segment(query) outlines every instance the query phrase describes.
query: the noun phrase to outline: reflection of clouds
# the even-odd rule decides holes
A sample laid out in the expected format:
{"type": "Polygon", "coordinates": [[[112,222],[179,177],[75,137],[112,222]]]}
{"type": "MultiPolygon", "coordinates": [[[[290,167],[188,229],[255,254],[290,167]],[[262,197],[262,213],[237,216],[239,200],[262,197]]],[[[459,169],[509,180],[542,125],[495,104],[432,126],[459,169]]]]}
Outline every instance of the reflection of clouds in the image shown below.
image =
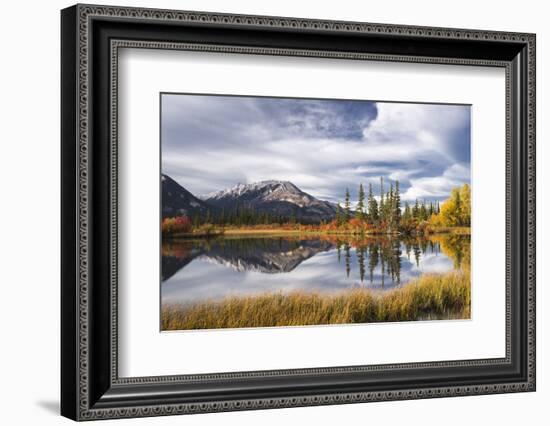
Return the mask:
{"type": "MultiPolygon", "coordinates": [[[[321,252],[305,260],[290,272],[284,273],[272,274],[255,271],[238,271],[218,263],[213,262],[202,256],[194,260],[161,285],[162,302],[176,302],[181,303],[220,299],[229,296],[253,295],[268,292],[289,292],[295,290],[325,292],[333,292],[358,287],[364,287],[381,290],[393,289],[398,283],[393,281],[388,274],[386,263],[386,273],[382,275],[382,267],[379,261],[372,272],[372,283],[369,268],[370,255],[364,252],[364,276],[361,280],[357,249],[349,249],[349,258],[346,263],[346,252],[342,246],[339,261],[336,248],[321,252]],[[346,269],[346,264],[349,264],[349,278],[346,269]]],[[[428,248],[424,254],[420,254],[418,267],[412,250],[409,259],[404,245],[402,245],[400,258],[400,281],[402,285],[424,273],[442,273],[453,269],[453,261],[440,251],[428,248]]]]}
{"type": "Polygon", "coordinates": [[[419,268],[422,273],[441,273],[449,271],[453,268],[453,264],[452,260],[445,256],[441,254],[427,254],[422,257],[419,268]]]}

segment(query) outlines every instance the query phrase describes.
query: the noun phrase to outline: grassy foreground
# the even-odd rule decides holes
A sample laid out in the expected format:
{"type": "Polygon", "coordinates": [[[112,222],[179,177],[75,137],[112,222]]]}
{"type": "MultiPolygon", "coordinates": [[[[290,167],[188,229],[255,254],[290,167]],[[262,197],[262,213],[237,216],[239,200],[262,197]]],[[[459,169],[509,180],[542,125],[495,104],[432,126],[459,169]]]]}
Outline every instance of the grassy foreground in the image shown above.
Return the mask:
{"type": "Polygon", "coordinates": [[[356,323],[408,321],[436,318],[466,319],[470,317],[470,283],[469,274],[461,272],[452,272],[444,274],[424,275],[403,287],[385,292],[378,292],[367,289],[353,289],[333,294],[325,294],[301,292],[284,293],[270,293],[254,296],[228,298],[220,301],[199,303],[190,305],[178,305],[164,306],[162,310],[162,330],[173,330],[227,328],[287,326],[356,323]]]}

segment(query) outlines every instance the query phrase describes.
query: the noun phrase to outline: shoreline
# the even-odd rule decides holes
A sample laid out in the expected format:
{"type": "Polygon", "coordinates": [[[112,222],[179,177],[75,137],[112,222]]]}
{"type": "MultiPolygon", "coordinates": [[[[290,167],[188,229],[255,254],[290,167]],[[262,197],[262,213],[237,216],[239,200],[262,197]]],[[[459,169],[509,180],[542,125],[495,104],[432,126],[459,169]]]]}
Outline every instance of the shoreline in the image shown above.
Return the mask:
{"type": "Polygon", "coordinates": [[[232,237],[236,237],[289,236],[299,236],[303,235],[320,236],[332,236],[367,237],[387,237],[391,238],[408,237],[428,237],[431,235],[438,235],[445,234],[465,236],[471,235],[471,227],[443,227],[428,230],[429,232],[418,234],[405,234],[397,232],[366,231],[362,232],[350,231],[345,230],[339,231],[296,229],[256,228],[225,229],[207,233],[186,233],[162,236],[163,240],[183,240],[203,238],[232,237]]]}

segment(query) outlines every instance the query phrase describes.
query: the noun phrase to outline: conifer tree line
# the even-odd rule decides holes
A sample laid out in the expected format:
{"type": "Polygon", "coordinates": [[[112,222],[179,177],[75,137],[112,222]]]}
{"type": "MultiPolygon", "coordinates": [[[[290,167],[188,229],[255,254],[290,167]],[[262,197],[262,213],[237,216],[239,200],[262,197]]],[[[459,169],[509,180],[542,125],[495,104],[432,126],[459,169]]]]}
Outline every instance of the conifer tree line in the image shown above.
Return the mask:
{"type": "Polygon", "coordinates": [[[231,210],[222,209],[213,213],[208,210],[205,215],[194,214],[192,218],[193,227],[197,228],[201,225],[206,224],[210,224],[222,226],[227,225],[235,225],[239,226],[296,223],[296,217],[294,213],[289,216],[285,216],[256,211],[255,209],[243,206],[240,206],[231,210]]]}
{"type": "Polygon", "coordinates": [[[390,181],[388,187],[381,176],[378,201],[375,197],[372,182],[368,186],[368,191],[366,195],[362,182],[359,186],[357,203],[355,213],[351,212],[350,204],[351,204],[349,188],[346,188],[343,211],[337,203],[335,223],[339,226],[343,226],[353,220],[360,221],[378,229],[387,231],[410,230],[422,222],[430,221],[433,225],[448,226],[470,226],[470,188],[467,183],[460,188],[453,188],[449,199],[444,202],[442,207],[439,201],[429,201],[416,199],[412,206],[408,201],[402,205],[399,180],[390,181]]]}

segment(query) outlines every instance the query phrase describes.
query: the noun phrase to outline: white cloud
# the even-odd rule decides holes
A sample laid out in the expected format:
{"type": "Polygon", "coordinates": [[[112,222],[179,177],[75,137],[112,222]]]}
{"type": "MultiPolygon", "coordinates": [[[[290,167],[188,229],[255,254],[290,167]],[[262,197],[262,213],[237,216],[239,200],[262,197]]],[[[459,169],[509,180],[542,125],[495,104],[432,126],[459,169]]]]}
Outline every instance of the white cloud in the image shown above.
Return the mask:
{"type": "Polygon", "coordinates": [[[399,103],[381,103],[356,109],[356,103],[347,109],[339,106],[338,102],[310,101],[274,102],[264,98],[252,98],[176,95],[167,97],[163,104],[162,168],[164,173],[170,175],[193,193],[202,194],[239,184],[269,179],[289,180],[305,191],[320,198],[332,201],[343,200],[346,187],[350,189],[353,198],[356,194],[359,183],[373,183],[377,195],[380,175],[386,180],[399,180],[404,199],[427,198],[441,198],[447,196],[450,188],[469,180],[469,108],[464,106],[399,103]],[[353,132],[358,126],[363,128],[362,134],[353,132]]]}
{"type": "Polygon", "coordinates": [[[412,201],[418,199],[431,199],[444,197],[448,197],[452,188],[457,187],[470,182],[470,168],[462,164],[454,164],[446,169],[441,176],[425,177],[417,179],[411,179],[411,185],[403,195],[402,199],[412,201]]]}

